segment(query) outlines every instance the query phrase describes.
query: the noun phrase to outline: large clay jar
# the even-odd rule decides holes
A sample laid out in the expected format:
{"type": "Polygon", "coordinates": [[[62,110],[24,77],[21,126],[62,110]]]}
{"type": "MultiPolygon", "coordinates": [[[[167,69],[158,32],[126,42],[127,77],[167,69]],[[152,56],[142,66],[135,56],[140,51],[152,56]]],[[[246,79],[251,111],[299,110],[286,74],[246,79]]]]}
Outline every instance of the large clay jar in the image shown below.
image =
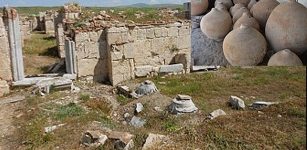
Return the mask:
{"type": "Polygon", "coordinates": [[[219,2],[223,4],[227,7],[227,10],[231,8],[233,5],[232,0],[216,0],[215,3],[215,7],[219,2]]]}
{"type": "Polygon", "coordinates": [[[201,30],[208,38],[213,39],[219,41],[223,40],[224,37],[228,34],[232,27],[232,20],[230,14],[227,12],[213,8],[210,12],[203,17],[200,23],[201,29],[201,30]]]}
{"type": "Polygon", "coordinates": [[[263,59],[265,55],[267,50],[267,46],[266,41],[262,34],[255,29],[253,28],[242,25],[238,28],[230,32],[225,38],[223,44],[223,50],[225,57],[232,66],[253,66],[259,64],[263,59]]]}
{"type": "Polygon", "coordinates": [[[254,6],[253,5],[257,3],[257,1],[255,0],[250,0],[250,1],[247,8],[250,9],[254,6]]]}
{"type": "Polygon", "coordinates": [[[215,3],[215,8],[219,10],[228,12],[228,9],[227,8],[223,3],[219,2],[217,3],[215,3]]]}
{"type": "Polygon", "coordinates": [[[194,16],[200,15],[206,12],[206,11],[208,7],[208,0],[191,0],[191,15],[194,16]]]}
{"type": "Polygon", "coordinates": [[[233,0],[233,3],[236,4],[240,3],[244,5],[244,6],[248,6],[248,5],[250,1],[251,0],[233,0]]]}
{"type": "Polygon", "coordinates": [[[260,24],[262,28],[265,28],[266,22],[274,8],[278,6],[279,4],[279,2],[275,0],[261,0],[255,4],[250,10],[253,16],[260,24]]]}
{"type": "Polygon", "coordinates": [[[246,6],[242,5],[244,4],[238,3],[240,4],[236,4],[230,8],[230,12],[233,17],[235,13],[235,12],[241,8],[246,6]]]}
{"type": "Polygon", "coordinates": [[[287,49],[280,51],[274,54],[270,59],[268,63],[268,66],[299,66],[303,65],[303,64],[299,57],[294,53],[288,49],[287,49]]]}
{"type": "Polygon", "coordinates": [[[242,24],[243,25],[255,28],[256,30],[260,31],[260,26],[256,19],[252,17],[251,16],[250,14],[245,12],[236,22],[234,25],[233,29],[239,28],[242,24]]]}
{"type": "Polygon", "coordinates": [[[237,10],[233,16],[232,20],[233,18],[233,23],[234,23],[244,14],[242,13],[246,13],[250,14],[249,10],[245,7],[241,7],[241,8],[237,10]]]}
{"type": "Polygon", "coordinates": [[[275,8],[272,12],[268,20],[266,25],[265,32],[267,38],[270,44],[275,51],[279,51],[285,49],[290,49],[298,55],[303,54],[307,49],[307,8],[300,4],[294,1],[291,1],[286,3],[282,3],[275,8]]]}

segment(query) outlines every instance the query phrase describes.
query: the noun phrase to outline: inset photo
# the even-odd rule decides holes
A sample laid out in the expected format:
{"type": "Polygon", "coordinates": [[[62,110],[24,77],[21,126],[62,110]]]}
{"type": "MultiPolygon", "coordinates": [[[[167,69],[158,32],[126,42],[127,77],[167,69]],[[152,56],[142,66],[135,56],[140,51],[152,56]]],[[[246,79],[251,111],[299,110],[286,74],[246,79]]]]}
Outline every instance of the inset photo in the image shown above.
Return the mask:
{"type": "Polygon", "coordinates": [[[307,61],[307,0],[191,0],[191,10],[192,32],[191,36],[192,52],[192,64],[195,66],[210,66],[214,65],[229,66],[299,66],[306,65],[307,61]]]}

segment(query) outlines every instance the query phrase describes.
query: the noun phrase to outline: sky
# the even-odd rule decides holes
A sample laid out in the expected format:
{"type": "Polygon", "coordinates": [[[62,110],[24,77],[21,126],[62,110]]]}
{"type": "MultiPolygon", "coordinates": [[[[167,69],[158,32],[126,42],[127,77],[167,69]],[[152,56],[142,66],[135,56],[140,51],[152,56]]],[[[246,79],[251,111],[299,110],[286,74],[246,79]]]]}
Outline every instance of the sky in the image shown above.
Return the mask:
{"type": "Polygon", "coordinates": [[[105,6],[107,7],[112,6],[129,5],[137,3],[157,4],[169,3],[174,4],[181,4],[189,0],[0,0],[0,6],[2,7],[7,5],[10,6],[14,7],[19,6],[61,6],[66,3],[71,2],[76,2],[82,5],[83,6],[105,6]]]}

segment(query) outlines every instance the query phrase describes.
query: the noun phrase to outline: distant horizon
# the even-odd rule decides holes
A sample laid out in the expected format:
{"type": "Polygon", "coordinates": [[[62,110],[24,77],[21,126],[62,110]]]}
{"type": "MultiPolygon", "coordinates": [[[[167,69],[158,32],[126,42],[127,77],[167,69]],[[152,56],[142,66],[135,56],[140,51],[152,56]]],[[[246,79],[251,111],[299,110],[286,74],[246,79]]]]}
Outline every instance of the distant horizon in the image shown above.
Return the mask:
{"type": "Polygon", "coordinates": [[[103,0],[39,0],[41,1],[35,0],[0,0],[0,7],[8,6],[13,7],[57,7],[65,5],[63,4],[74,2],[79,4],[84,7],[114,7],[131,5],[135,4],[142,3],[150,5],[161,4],[184,4],[182,3],[189,1],[187,0],[107,0],[109,1],[103,0]]]}

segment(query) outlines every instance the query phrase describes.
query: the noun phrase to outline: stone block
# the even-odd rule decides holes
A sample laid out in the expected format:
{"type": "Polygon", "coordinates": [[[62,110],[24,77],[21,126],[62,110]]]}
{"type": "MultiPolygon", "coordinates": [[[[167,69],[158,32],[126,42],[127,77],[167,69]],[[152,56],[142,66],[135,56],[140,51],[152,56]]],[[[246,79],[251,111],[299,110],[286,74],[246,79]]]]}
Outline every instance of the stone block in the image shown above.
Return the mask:
{"type": "Polygon", "coordinates": [[[147,65],[145,66],[139,66],[135,67],[135,76],[138,77],[145,77],[149,75],[150,75],[150,74],[153,70],[153,66],[147,65]]]}
{"type": "Polygon", "coordinates": [[[159,73],[177,73],[182,72],[184,67],[183,64],[175,64],[171,65],[164,65],[160,66],[159,73]]]}
{"type": "Polygon", "coordinates": [[[146,29],[146,36],[148,39],[152,39],[156,36],[155,35],[154,29],[150,28],[151,29],[146,29]]]}
{"type": "Polygon", "coordinates": [[[111,60],[115,61],[118,60],[122,60],[124,57],[124,45],[113,45],[112,44],[110,53],[111,55],[111,60]]]}
{"type": "Polygon", "coordinates": [[[154,28],[154,33],[156,38],[162,37],[162,29],[157,27],[158,28],[154,28]]]}
{"type": "Polygon", "coordinates": [[[140,40],[146,39],[146,29],[138,29],[137,34],[137,39],[140,40]]]}
{"type": "Polygon", "coordinates": [[[84,42],[82,43],[77,45],[76,52],[77,59],[81,59],[88,58],[86,59],[95,58],[100,58],[99,51],[99,43],[95,42],[84,42]]]}
{"type": "Polygon", "coordinates": [[[177,37],[178,35],[178,28],[176,27],[170,27],[168,30],[168,36],[173,37],[177,37]]]}
{"type": "Polygon", "coordinates": [[[122,34],[119,32],[109,32],[107,36],[107,40],[109,44],[123,43],[122,34]]]}
{"type": "Polygon", "coordinates": [[[4,95],[9,93],[10,92],[8,83],[6,83],[8,82],[4,80],[0,80],[0,97],[4,96],[4,95]]]}
{"type": "Polygon", "coordinates": [[[90,41],[89,34],[85,32],[81,32],[75,35],[75,42],[78,43],[90,41]]]}
{"type": "Polygon", "coordinates": [[[134,54],[134,45],[136,44],[132,43],[128,43],[123,45],[124,51],[124,58],[127,59],[128,58],[129,59],[133,59],[135,55],[134,54]]]}
{"type": "Polygon", "coordinates": [[[191,35],[191,31],[189,26],[181,26],[183,27],[179,28],[179,36],[184,36],[191,35]]]}
{"type": "Polygon", "coordinates": [[[121,82],[132,79],[134,79],[134,63],[133,59],[125,59],[127,60],[116,61],[112,61],[111,76],[110,75],[112,85],[116,85],[121,82]]]}
{"type": "Polygon", "coordinates": [[[179,36],[177,40],[177,44],[176,44],[178,49],[184,49],[191,48],[191,36],[179,36]]]}

